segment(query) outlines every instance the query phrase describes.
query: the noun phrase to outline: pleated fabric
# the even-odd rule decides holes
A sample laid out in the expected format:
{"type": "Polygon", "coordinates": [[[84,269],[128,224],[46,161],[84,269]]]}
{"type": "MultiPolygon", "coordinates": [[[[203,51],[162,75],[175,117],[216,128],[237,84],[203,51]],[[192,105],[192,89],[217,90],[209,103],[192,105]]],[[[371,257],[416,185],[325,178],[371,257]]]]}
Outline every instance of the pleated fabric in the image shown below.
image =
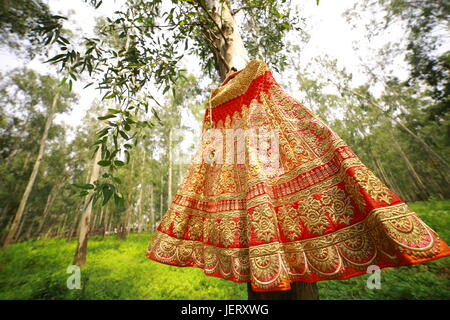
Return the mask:
{"type": "Polygon", "coordinates": [[[371,265],[379,268],[405,266],[428,261],[450,255],[450,247],[364,164],[345,142],[314,113],[282,89],[263,60],[251,60],[243,70],[230,74],[220,86],[213,90],[205,115],[200,146],[176,194],[158,226],[156,235],[148,246],[147,257],[157,262],[180,267],[195,267],[203,269],[205,274],[236,282],[251,282],[254,291],[290,290],[292,281],[311,282],[349,278],[367,273],[371,265]]]}

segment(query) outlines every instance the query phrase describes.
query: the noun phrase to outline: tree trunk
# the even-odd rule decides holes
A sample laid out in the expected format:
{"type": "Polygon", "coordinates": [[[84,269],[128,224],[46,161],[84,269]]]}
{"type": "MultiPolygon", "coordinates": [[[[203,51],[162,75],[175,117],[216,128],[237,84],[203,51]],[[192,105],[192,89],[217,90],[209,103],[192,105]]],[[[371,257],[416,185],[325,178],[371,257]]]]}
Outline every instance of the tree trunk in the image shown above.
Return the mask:
{"type": "MultiPolygon", "coordinates": [[[[343,88],[344,89],[365,100],[369,100],[367,101],[374,106],[380,111],[381,115],[387,118],[392,120],[400,126],[404,130],[415,139],[418,143],[422,145],[424,149],[440,163],[444,167],[448,170],[450,169],[450,165],[446,162],[447,161],[443,158],[432,149],[421,137],[417,135],[406,126],[400,119],[392,117],[392,116],[387,114],[382,107],[371,99],[364,96],[353,90],[347,88],[343,88]]],[[[337,87],[342,88],[339,84],[338,83],[337,87]]]]}
{"type": "Polygon", "coordinates": [[[161,173],[160,182],[160,191],[161,189],[160,198],[160,218],[162,217],[164,212],[163,211],[163,187],[164,185],[163,176],[161,173]]]}
{"type": "MultiPolygon", "coordinates": [[[[88,236],[92,211],[93,202],[92,200],[93,190],[91,189],[86,197],[84,207],[84,211],[80,219],[79,223],[78,232],[78,240],[74,258],[73,263],[74,265],[83,266],[86,261],[87,250],[88,236]]],[[[90,178],[90,185],[97,179],[99,175],[100,167],[98,164],[101,158],[101,147],[99,147],[96,153],[95,158],[93,162],[91,175],[90,178]]]]}
{"type": "MultiPolygon", "coordinates": [[[[131,187],[129,191],[127,197],[127,207],[125,211],[125,215],[123,219],[123,223],[122,228],[120,234],[120,239],[125,240],[128,235],[130,231],[130,226],[131,212],[133,207],[132,202],[133,198],[132,196],[133,194],[132,189],[131,187]]],[[[134,158],[135,160],[134,156],[131,160],[130,177],[134,177],[134,158]]],[[[134,184],[132,180],[131,185],[134,184]]]]}
{"type": "Polygon", "coordinates": [[[71,242],[72,238],[76,228],[77,224],[77,218],[79,210],[78,206],[77,209],[74,215],[74,217],[71,225],[69,229],[69,232],[67,236],[67,242],[71,242]]]}
{"type": "Polygon", "coordinates": [[[44,208],[43,216],[39,224],[38,230],[37,232],[38,236],[41,233],[47,217],[51,207],[53,204],[57,194],[60,189],[62,185],[66,179],[63,179],[63,181],[53,186],[47,198],[46,204],[44,208]]]}
{"type": "MultiPolygon", "coordinates": [[[[18,229],[13,239],[14,242],[18,242],[19,239],[24,225],[25,223],[26,217],[27,219],[27,215],[25,212],[20,222],[19,228],[18,229]]],[[[28,215],[30,214],[28,211],[28,215]]]]}
{"type": "Polygon", "coordinates": [[[253,291],[251,287],[251,283],[249,281],[247,284],[248,300],[319,300],[319,293],[318,288],[316,283],[296,282],[291,283],[291,290],[285,291],[258,292],[253,291]]]}
{"type": "Polygon", "coordinates": [[[179,156],[179,160],[178,171],[179,169],[178,176],[178,183],[177,187],[181,187],[180,186],[183,180],[183,173],[182,156],[180,151],[179,156]]]}
{"type": "Polygon", "coordinates": [[[204,30],[206,36],[215,57],[216,64],[216,68],[222,80],[224,79],[226,74],[234,67],[238,70],[245,67],[249,60],[248,55],[239,32],[237,24],[226,2],[223,2],[219,0],[206,0],[206,7],[202,6],[202,1],[198,1],[200,6],[213,21],[215,27],[210,30],[204,30]]]}
{"type": "Polygon", "coordinates": [[[132,193],[130,190],[127,197],[127,207],[125,211],[125,215],[123,219],[123,222],[120,234],[120,239],[125,240],[127,237],[129,233],[130,218],[131,214],[132,202],[132,193]]]}
{"type": "Polygon", "coordinates": [[[406,154],[403,150],[391,131],[391,136],[395,146],[401,155],[406,164],[409,171],[413,177],[415,183],[418,187],[419,191],[422,195],[421,200],[425,200],[428,199],[429,194],[427,189],[422,180],[416,171],[414,167],[406,154]]]}
{"type": "Polygon", "coordinates": [[[63,221],[58,230],[57,235],[58,238],[62,237],[62,236],[64,233],[65,226],[68,216],[67,214],[64,214],[64,218],[63,221]]]}
{"type": "Polygon", "coordinates": [[[52,201],[53,194],[51,191],[47,197],[46,205],[45,205],[43,214],[41,219],[40,220],[37,232],[38,236],[42,231],[43,227],[49,211],[50,205],[50,204],[52,201]]]}
{"type": "Polygon", "coordinates": [[[59,98],[59,93],[55,93],[53,100],[52,105],[48,113],[47,119],[45,124],[43,133],[40,141],[40,145],[37,157],[30,177],[24,192],[22,196],[21,200],[10,229],[3,244],[3,247],[6,247],[10,245],[16,235],[22,216],[37,175],[41,164],[45,149],[46,142],[49,130],[53,120],[54,112],[57,102],[59,98]]]}
{"type": "Polygon", "coordinates": [[[138,222],[138,231],[137,229],[138,235],[137,237],[139,241],[140,239],[140,235],[142,230],[143,218],[143,197],[144,181],[144,177],[143,173],[144,171],[146,154],[146,150],[144,148],[142,159],[141,167],[140,188],[139,193],[139,197],[138,201],[139,201],[138,222]]]}
{"type": "Polygon", "coordinates": [[[150,224],[150,231],[152,231],[153,233],[155,226],[155,215],[154,196],[154,187],[152,183],[150,186],[150,224]]]}
{"type": "Polygon", "coordinates": [[[103,239],[104,239],[107,233],[108,229],[109,218],[110,212],[109,206],[107,206],[106,211],[104,214],[103,227],[103,239]]]}
{"type": "Polygon", "coordinates": [[[45,234],[44,239],[49,239],[47,238],[51,237],[52,233],[54,227],[52,225],[45,234]]]}
{"type": "Polygon", "coordinates": [[[168,144],[169,142],[168,149],[168,171],[167,190],[167,207],[169,208],[171,203],[172,195],[172,173],[173,169],[172,152],[172,128],[170,128],[169,131],[168,144]]]}
{"type": "MultiPolygon", "coordinates": [[[[98,228],[100,229],[102,224],[104,212],[105,211],[105,207],[103,205],[100,210],[100,215],[98,219],[98,228]]],[[[96,228],[95,224],[94,227],[95,228],[96,228]]]]}

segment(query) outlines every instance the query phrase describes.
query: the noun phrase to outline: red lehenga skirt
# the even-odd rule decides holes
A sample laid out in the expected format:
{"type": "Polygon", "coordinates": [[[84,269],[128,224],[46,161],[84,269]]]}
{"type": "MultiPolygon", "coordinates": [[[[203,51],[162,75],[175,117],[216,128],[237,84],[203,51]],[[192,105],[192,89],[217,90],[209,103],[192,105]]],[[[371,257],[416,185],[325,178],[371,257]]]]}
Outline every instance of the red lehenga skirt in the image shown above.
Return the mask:
{"type": "Polygon", "coordinates": [[[393,267],[416,264],[450,255],[450,247],[429,227],[352,152],[351,148],[313,112],[285,92],[274,79],[266,64],[259,60],[251,60],[243,70],[231,74],[212,94],[210,107],[205,112],[203,132],[215,132],[213,136],[204,135],[197,155],[157,229],[157,234],[147,250],[147,257],[161,263],[177,266],[188,266],[202,268],[206,275],[218,277],[236,282],[251,282],[254,291],[289,290],[291,281],[315,282],[325,280],[345,279],[367,273],[368,266],[393,267]],[[277,132],[277,143],[272,143],[270,148],[261,140],[249,138],[264,132],[277,132]],[[263,160],[275,155],[278,163],[263,160]],[[237,144],[244,141],[244,147],[239,148],[237,144]],[[226,139],[234,134],[239,138],[226,139]],[[241,137],[236,132],[245,133],[241,137]],[[238,156],[245,161],[237,161],[238,156]]]}

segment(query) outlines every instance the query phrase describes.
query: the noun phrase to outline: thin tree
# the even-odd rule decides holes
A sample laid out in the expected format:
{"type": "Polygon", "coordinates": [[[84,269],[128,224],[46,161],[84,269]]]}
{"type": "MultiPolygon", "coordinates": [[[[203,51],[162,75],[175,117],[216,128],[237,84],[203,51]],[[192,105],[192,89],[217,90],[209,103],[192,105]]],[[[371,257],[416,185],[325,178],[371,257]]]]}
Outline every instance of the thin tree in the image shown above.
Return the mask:
{"type": "MultiPolygon", "coordinates": [[[[78,230],[77,234],[78,238],[77,245],[73,262],[74,265],[82,266],[86,263],[87,249],[88,237],[92,212],[93,202],[93,189],[90,189],[84,203],[84,210],[79,222],[78,230]]],[[[100,170],[99,162],[101,158],[101,148],[97,149],[94,159],[92,163],[92,170],[90,178],[90,184],[93,184],[98,178],[100,170]]]]}
{"type": "Polygon", "coordinates": [[[9,246],[12,242],[17,232],[28,200],[31,192],[43,158],[48,135],[49,130],[52,123],[56,108],[57,103],[59,98],[59,92],[56,92],[54,95],[53,101],[48,113],[43,132],[40,141],[40,145],[38,153],[30,176],[24,192],[22,196],[20,201],[19,206],[15,214],[14,219],[11,226],[9,231],[3,243],[3,247],[9,246]]]}

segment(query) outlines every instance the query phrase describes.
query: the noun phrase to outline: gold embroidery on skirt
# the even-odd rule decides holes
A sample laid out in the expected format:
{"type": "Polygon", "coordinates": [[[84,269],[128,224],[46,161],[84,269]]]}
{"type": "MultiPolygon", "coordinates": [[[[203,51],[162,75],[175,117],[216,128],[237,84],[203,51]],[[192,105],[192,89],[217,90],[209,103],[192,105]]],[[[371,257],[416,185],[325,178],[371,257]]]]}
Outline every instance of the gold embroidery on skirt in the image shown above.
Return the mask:
{"type": "MultiPolygon", "coordinates": [[[[256,246],[235,248],[223,248],[196,241],[174,238],[166,234],[161,234],[152,244],[150,251],[154,253],[157,260],[167,262],[175,262],[181,265],[189,265],[192,261],[204,268],[207,274],[212,274],[218,271],[226,277],[232,276],[241,281],[248,281],[253,273],[252,280],[262,287],[270,287],[275,285],[284,277],[299,279],[313,273],[332,279],[338,277],[349,267],[363,271],[369,264],[377,264],[382,255],[394,263],[399,263],[397,253],[399,249],[418,257],[431,257],[439,251],[439,243],[437,234],[418,219],[405,203],[396,205],[372,210],[366,219],[355,224],[322,236],[285,243],[274,242],[256,246]]],[[[209,219],[212,226],[220,224],[216,219],[209,219]]],[[[243,222],[237,224],[237,228],[243,228],[243,222]]]]}
{"type": "Polygon", "coordinates": [[[288,206],[283,206],[279,208],[279,215],[278,219],[280,223],[281,230],[285,237],[291,240],[293,240],[297,238],[301,235],[300,218],[296,209],[290,205],[286,205],[288,206]]]}
{"type": "Polygon", "coordinates": [[[302,220],[309,232],[316,233],[322,235],[325,230],[330,227],[330,223],[325,214],[325,208],[321,205],[320,201],[312,197],[309,197],[304,200],[300,201],[299,204],[298,210],[300,214],[300,219],[302,220]]]}
{"type": "Polygon", "coordinates": [[[266,203],[262,205],[255,208],[252,215],[252,224],[255,231],[256,236],[260,239],[266,242],[270,242],[271,239],[277,235],[277,230],[275,216],[275,212],[270,205],[266,203]]]}
{"type": "Polygon", "coordinates": [[[191,216],[189,220],[188,227],[188,235],[190,239],[195,240],[199,239],[202,237],[203,233],[203,221],[201,217],[193,216],[191,216]]]}
{"type": "Polygon", "coordinates": [[[180,238],[184,235],[188,221],[188,215],[185,214],[181,212],[177,212],[173,218],[173,233],[179,238],[180,238]]]}
{"type": "Polygon", "coordinates": [[[235,236],[237,229],[236,223],[233,218],[223,218],[220,223],[220,239],[222,244],[227,247],[234,243],[235,241],[235,236]]]}
{"type": "Polygon", "coordinates": [[[323,204],[327,206],[326,211],[333,220],[338,223],[350,224],[351,217],[355,215],[354,209],[350,202],[350,198],[345,191],[341,189],[337,186],[336,186],[324,191],[321,199],[323,204]]]}
{"type": "Polygon", "coordinates": [[[383,182],[377,177],[373,173],[368,167],[364,166],[360,167],[356,167],[354,170],[355,172],[354,176],[357,181],[360,182],[361,186],[368,192],[373,199],[378,201],[382,201],[388,204],[390,204],[392,200],[391,192],[383,182]]]}

